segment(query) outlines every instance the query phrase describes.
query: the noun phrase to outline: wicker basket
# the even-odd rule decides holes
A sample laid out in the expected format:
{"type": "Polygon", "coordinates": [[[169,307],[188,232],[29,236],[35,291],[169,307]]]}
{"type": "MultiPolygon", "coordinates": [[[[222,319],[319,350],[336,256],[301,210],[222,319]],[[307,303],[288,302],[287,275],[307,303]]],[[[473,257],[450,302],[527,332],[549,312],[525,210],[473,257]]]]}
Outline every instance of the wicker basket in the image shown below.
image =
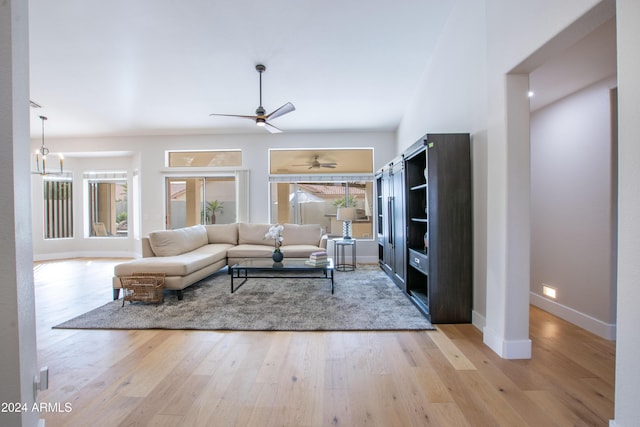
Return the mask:
{"type": "Polygon", "coordinates": [[[124,276],[120,278],[123,291],[123,306],[126,301],[136,301],[143,302],[160,303],[164,301],[164,295],[163,291],[164,287],[165,277],[165,273],[134,273],[130,276],[124,276]]]}

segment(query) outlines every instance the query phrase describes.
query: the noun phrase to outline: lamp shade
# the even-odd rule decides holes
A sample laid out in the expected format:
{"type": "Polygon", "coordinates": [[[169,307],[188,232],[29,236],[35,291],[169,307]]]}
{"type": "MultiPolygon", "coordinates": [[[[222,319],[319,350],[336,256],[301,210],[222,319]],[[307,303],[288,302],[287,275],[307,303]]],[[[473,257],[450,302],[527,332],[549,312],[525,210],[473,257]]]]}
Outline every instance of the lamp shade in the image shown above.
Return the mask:
{"type": "Polygon", "coordinates": [[[337,216],[336,219],[340,221],[351,221],[355,220],[356,216],[356,209],[351,207],[345,207],[343,208],[338,208],[337,212],[337,216]]]}

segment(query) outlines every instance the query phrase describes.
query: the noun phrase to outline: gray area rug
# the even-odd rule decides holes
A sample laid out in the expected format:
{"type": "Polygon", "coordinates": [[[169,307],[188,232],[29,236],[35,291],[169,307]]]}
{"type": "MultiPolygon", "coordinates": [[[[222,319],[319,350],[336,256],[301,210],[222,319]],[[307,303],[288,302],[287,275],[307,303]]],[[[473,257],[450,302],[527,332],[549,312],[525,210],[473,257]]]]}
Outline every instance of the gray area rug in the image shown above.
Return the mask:
{"type": "Polygon", "coordinates": [[[122,305],[122,300],[113,301],[54,327],[64,329],[182,329],[205,330],[335,331],[348,330],[427,330],[434,329],[432,325],[377,266],[363,266],[352,272],[335,272],[335,294],[331,294],[329,280],[291,279],[250,279],[234,293],[230,294],[230,277],[225,269],[185,289],[183,301],[178,301],[174,293],[166,292],[164,303],[157,305],[133,302],[122,305]]]}

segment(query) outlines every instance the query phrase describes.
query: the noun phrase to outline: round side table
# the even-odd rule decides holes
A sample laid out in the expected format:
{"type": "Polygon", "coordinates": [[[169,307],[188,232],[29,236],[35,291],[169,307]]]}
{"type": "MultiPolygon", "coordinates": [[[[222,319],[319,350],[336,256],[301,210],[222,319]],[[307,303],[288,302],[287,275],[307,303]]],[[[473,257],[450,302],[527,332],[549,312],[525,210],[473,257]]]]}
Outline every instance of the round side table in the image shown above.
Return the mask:
{"type": "Polygon", "coordinates": [[[335,261],[336,259],[335,269],[339,271],[352,271],[356,269],[356,246],[357,240],[352,238],[353,239],[333,239],[334,245],[335,261]],[[346,247],[351,247],[351,262],[347,263],[345,252],[346,247]]]}

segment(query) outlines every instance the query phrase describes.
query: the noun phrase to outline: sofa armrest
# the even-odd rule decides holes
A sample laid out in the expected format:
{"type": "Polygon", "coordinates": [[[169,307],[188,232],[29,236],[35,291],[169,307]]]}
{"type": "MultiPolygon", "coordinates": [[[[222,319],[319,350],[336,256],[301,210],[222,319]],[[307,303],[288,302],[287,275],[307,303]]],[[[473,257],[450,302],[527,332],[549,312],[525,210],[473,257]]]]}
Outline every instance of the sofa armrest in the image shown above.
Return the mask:
{"type": "Polygon", "coordinates": [[[326,250],[327,248],[328,235],[326,234],[324,234],[321,238],[318,246],[326,250]]]}
{"type": "Polygon", "coordinates": [[[151,247],[150,241],[148,237],[144,237],[141,239],[142,247],[142,257],[145,258],[151,257],[155,257],[155,253],[153,251],[151,247]]]}

